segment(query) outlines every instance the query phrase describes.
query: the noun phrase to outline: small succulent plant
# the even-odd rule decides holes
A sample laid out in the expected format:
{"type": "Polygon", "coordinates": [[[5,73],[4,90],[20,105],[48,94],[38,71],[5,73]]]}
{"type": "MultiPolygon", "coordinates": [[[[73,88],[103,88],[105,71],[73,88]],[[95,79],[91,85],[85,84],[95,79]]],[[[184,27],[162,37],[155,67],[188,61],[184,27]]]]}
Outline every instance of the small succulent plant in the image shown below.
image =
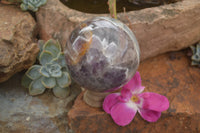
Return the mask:
{"type": "Polygon", "coordinates": [[[22,0],[22,4],[20,6],[22,10],[27,11],[25,10],[30,10],[34,12],[36,12],[40,6],[44,5],[47,1],[48,0],[22,0]]]}
{"type": "Polygon", "coordinates": [[[21,5],[20,6],[23,11],[32,10],[30,11],[36,12],[40,6],[44,5],[45,3],[46,5],[47,0],[0,0],[1,3],[8,4],[20,4],[21,2],[21,5]]]}
{"type": "Polygon", "coordinates": [[[68,68],[67,70],[64,54],[65,53],[61,52],[61,48],[59,43],[54,41],[55,40],[50,40],[45,43],[43,42],[45,41],[39,41],[40,51],[40,52],[37,58],[38,58],[41,65],[34,65],[28,69],[28,70],[25,74],[22,80],[22,84],[24,87],[29,88],[29,94],[32,95],[36,95],[41,94],[45,91],[46,87],[48,89],[52,89],[53,92],[55,96],[60,98],[64,98],[69,95],[70,90],[69,86],[71,83],[71,79],[68,73],[68,68]]]}
{"type": "Polygon", "coordinates": [[[191,65],[193,65],[200,66],[200,42],[195,46],[197,47],[193,46],[190,46],[191,49],[193,54],[191,57],[192,61],[191,65]]]}

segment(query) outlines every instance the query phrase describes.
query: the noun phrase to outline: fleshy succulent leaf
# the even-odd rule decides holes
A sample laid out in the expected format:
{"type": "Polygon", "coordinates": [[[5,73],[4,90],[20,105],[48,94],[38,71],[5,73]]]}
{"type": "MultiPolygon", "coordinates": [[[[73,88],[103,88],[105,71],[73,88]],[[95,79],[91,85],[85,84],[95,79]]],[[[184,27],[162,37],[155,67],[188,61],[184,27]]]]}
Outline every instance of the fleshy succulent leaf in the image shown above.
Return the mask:
{"type": "Polygon", "coordinates": [[[40,70],[41,75],[43,75],[45,77],[50,77],[50,75],[46,69],[46,67],[42,66],[40,70]]]}
{"type": "Polygon", "coordinates": [[[42,63],[43,67],[45,64],[50,62],[51,60],[52,62],[53,56],[49,51],[43,51],[40,56],[39,59],[41,65],[42,63]]]}
{"type": "Polygon", "coordinates": [[[190,46],[191,49],[193,54],[197,53],[196,52],[196,48],[194,46],[190,46]]]}
{"type": "Polygon", "coordinates": [[[62,67],[66,67],[66,65],[65,56],[63,52],[60,52],[58,56],[58,58],[54,58],[52,62],[54,63],[54,62],[62,66],[62,67]]]}
{"type": "Polygon", "coordinates": [[[35,12],[39,9],[37,8],[45,4],[47,0],[22,0],[22,4],[20,6],[23,11],[30,10],[34,12],[35,12]]]}
{"type": "Polygon", "coordinates": [[[23,87],[28,88],[30,84],[32,81],[26,74],[22,77],[22,82],[21,83],[23,87]]]}
{"type": "Polygon", "coordinates": [[[198,43],[195,48],[195,46],[190,46],[191,49],[193,54],[191,57],[192,61],[191,65],[196,66],[194,65],[199,66],[200,66],[200,43],[198,43]]]}
{"type": "Polygon", "coordinates": [[[47,41],[43,47],[44,50],[47,51],[51,52],[53,56],[53,58],[56,58],[61,51],[61,48],[59,43],[58,42],[54,42],[51,38],[49,41],[47,41]]]}
{"type": "Polygon", "coordinates": [[[43,45],[44,47],[45,41],[43,40],[39,40],[38,43],[40,50],[43,51],[43,45]]]}
{"type": "Polygon", "coordinates": [[[29,87],[29,94],[32,95],[36,95],[41,94],[45,91],[45,87],[43,85],[41,81],[41,78],[37,79],[31,82],[31,83],[29,87]]]}
{"type": "Polygon", "coordinates": [[[30,67],[26,73],[26,74],[30,79],[34,80],[40,77],[41,75],[39,71],[41,67],[40,65],[34,65],[30,67]]]}
{"type": "Polygon", "coordinates": [[[28,7],[24,4],[22,3],[20,6],[20,8],[24,11],[28,10],[28,7]]]}
{"type": "Polygon", "coordinates": [[[56,71],[58,72],[54,72],[50,75],[53,77],[57,77],[57,78],[62,76],[62,71],[56,71]]]}
{"type": "Polygon", "coordinates": [[[196,66],[200,65],[200,62],[194,61],[193,60],[191,64],[192,66],[196,66]]]}
{"type": "Polygon", "coordinates": [[[200,56],[197,54],[196,54],[192,56],[192,60],[193,60],[197,62],[199,62],[200,60],[200,56]]]}
{"type": "Polygon", "coordinates": [[[42,84],[43,84],[45,88],[50,88],[48,89],[55,87],[56,86],[56,82],[55,78],[51,77],[50,78],[44,77],[42,77],[42,84]]]}
{"type": "Polygon", "coordinates": [[[52,77],[61,77],[62,75],[61,66],[58,64],[47,63],[46,68],[49,73],[52,77]]]}
{"type": "Polygon", "coordinates": [[[70,91],[70,88],[66,87],[67,88],[61,88],[58,86],[57,86],[53,88],[53,92],[56,97],[61,98],[65,98],[69,95],[70,91]]]}
{"type": "Polygon", "coordinates": [[[39,59],[39,58],[43,50],[43,45],[44,47],[45,41],[43,40],[39,40],[38,43],[38,45],[40,49],[40,51],[37,57],[38,61],[39,59]]]}
{"type": "Polygon", "coordinates": [[[199,44],[197,44],[196,48],[196,52],[199,56],[200,54],[200,42],[199,44]]]}
{"type": "Polygon", "coordinates": [[[62,88],[68,87],[71,83],[71,79],[68,73],[67,72],[63,72],[61,77],[57,78],[56,79],[58,85],[62,88]]]}

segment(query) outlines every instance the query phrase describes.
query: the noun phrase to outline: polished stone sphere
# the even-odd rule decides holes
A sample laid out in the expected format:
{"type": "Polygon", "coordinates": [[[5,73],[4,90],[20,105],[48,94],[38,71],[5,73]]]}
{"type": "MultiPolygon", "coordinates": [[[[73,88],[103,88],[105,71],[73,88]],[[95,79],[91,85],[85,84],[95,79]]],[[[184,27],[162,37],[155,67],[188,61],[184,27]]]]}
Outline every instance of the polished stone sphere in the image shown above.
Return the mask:
{"type": "Polygon", "coordinates": [[[84,88],[93,91],[102,92],[107,91],[111,91],[115,89],[120,87],[129,81],[134,75],[139,64],[140,52],[137,40],[131,30],[125,25],[118,20],[106,17],[98,17],[91,20],[86,21],[79,25],[71,34],[66,44],[64,51],[68,68],[70,73],[73,80],[84,88]]]}

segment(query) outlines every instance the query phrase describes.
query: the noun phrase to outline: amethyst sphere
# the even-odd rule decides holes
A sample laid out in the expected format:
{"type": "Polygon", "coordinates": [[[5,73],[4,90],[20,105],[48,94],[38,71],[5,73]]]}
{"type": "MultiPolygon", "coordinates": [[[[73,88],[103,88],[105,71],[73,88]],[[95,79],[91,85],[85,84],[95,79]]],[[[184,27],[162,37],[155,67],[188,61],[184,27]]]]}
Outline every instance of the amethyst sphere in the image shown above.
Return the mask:
{"type": "Polygon", "coordinates": [[[106,91],[112,90],[120,87],[130,80],[134,75],[139,64],[139,60],[140,54],[138,43],[134,35],[130,29],[125,25],[119,21],[111,18],[105,17],[98,17],[91,20],[86,21],[79,25],[71,34],[65,47],[65,55],[68,68],[72,78],[74,81],[86,89],[93,91],[101,92],[106,91]]]}

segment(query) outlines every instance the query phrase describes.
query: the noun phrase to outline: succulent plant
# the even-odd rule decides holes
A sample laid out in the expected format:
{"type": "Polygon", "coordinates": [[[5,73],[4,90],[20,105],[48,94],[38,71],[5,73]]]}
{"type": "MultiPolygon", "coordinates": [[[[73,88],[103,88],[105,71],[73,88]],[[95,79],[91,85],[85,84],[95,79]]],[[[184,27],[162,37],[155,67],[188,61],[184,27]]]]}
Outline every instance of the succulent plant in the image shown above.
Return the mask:
{"type": "Polygon", "coordinates": [[[27,11],[25,10],[30,10],[34,12],[35,12],[39,9],[37,8],[43,5],[48,1],[46,0],[22,0],[22,4],[20,6],[22,10],[27,11]]]}
{"type": "Polygon", "coordinates": [[[195,65],[200,66],[200,43],[198,43],[195,48],[195,46],[190,46],[191,49],[193,54],[191,57],[192,61],[191,65],[195,65]]]}
{"type": "Polygon", "coordinates": [[[48,89],[52,89],[53,92],[56,97],[64,98],[69,95],[70,89],[69,90],[69,86],[71,83],[71,79],[67,69],[64,54],[65,53],[61,52],[61,48],[59,43],[54,41],[55,40],[49,40],[44,45],[44,41],[39,41],[40,51],[38,58],[41,65],[34,65],[28,69],[28,70],[25,74],[22,80],[22,85],[27,88],[29,88],[29,94],[32,95],[36,95],[41,94],[45,91],[46,87],[48,89]]]}

